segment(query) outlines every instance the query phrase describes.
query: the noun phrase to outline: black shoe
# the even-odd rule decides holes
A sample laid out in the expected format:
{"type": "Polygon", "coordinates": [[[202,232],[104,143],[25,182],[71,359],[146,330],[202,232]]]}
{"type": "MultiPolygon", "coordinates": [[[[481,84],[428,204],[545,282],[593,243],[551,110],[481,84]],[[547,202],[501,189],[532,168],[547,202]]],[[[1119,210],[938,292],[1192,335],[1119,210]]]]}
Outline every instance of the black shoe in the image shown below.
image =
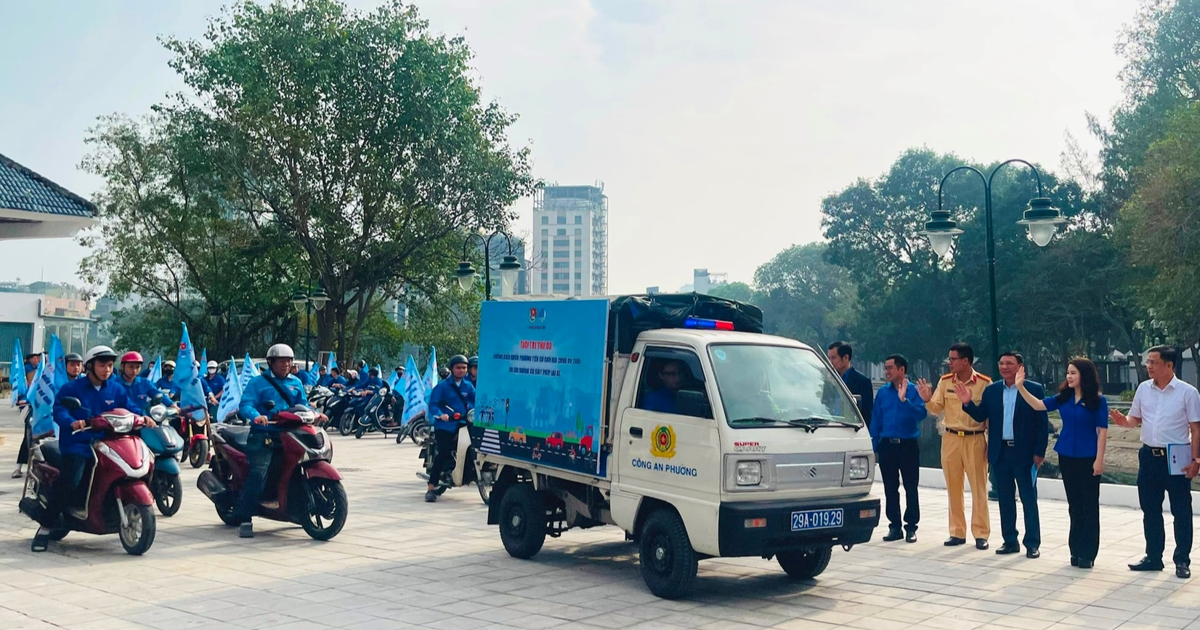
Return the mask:
{"type": "Polygon", "coordinates": [[[254,533],[253,526],[251,522],[244,522],[239,527],[239,538],[254,538],[254,533]]]}
{"type": "Polygon", "coordinates": [[[1072,567],[1078,567],[1080,559],[1079,558],[1075,556],[1071,556],[1070,561],[1072,567]]]}
{"type": "Polygon", "coordinates": [[[1030,559],[1036,559],[1040,557],[1040,551],[1036,548],[1027,548],[1026,557],[1030,559]]]}
{"type": "Polygon", "coordinates": [[[1094,561],[1090,560],[1076,559],[1076,564],[1072,565],[1082,569],[1091,569],[1094,565],[1094,561]]]}
{"type": "Polygon", "coordinates": [[[1019,545],[1013,544],[1005,543],[994,552],[998,555],[1006,555],[1018,553],[1021,551],[1019,545]]]}
{"type": "Polygon", "coordinates": [[[426,491],[426,493],[424,498],[425,502],[430,502],[428,503],[436,502],[438,498],[438,493],[432,490],[426,491]]]}
{"type": "Polygon", "coordinates": [[[906,543],[917,543],[917,536],[915,531],[911,531],[906,534],[905,539],[906,543]]]}
{"type": "Polygon", "coordinates": [[[885,542],[890,542],[902,539],[904,536],[900,529],[890,529],[887,535],[886,535],[881,539],[885,542]]]}
{"type": "Polygon", "coordinates": [[[966,539],[951,536],[943,542],[943,546],[949,547],[963,545],[966,543],[966,539]]]}
{"type": "Polygon", "coordinates": [[[987,540],[982,538],[977,538],[975,542],[976,549],[981,550],[986,550],[989,548],[989,544],[987,540]]]}
{"type": "Polygon", "coordinates": [[[1182,579],[1186,579],[1190,578],[1191,574],[1189,565],[1185,564],[1176,564],[1176,576],[1182,579]]]}
{"type": "Polygon", "coordinates": [[[1139,563],[1128,565],[1130,570],[1138,572],[1157,571],[1163,570],[1164,566],[1161,560],[1154,560],[1147,556],[1142,559],[1139,563]]]}

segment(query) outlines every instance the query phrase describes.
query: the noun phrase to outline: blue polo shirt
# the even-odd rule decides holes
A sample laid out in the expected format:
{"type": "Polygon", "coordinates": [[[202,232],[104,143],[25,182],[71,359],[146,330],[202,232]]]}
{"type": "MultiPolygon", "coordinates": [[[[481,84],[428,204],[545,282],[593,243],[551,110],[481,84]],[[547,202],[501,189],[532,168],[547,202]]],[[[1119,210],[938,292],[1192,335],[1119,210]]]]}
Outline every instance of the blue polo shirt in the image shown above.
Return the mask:
{"type": "Polygon", "coordinates": [[[464,420],[469,410],[473,408],[475,401],[475,389],[468,380],[464,379],[457,385],[459,394],[455,392],[454,379],[448,378],[440,381],[434,388],[431,393],[429,405],[429,414],[435,418],[439,417],[444,414],[450,415],[452,419],[445,421],[436,418],[433,423],[435,430],[446,431],[455,431],[459,424],[452,418],[455,413],[460,414],[464,420]]]}
{"type": "Polygon", "coordinates": [[[908,381],[905,401],[900,400],[898,391],[894,385],[889,383],[880,388],[876,394],[872,412],[872,425],[871,434],[875,449],[878,450],[880,438],[916,439],[920,433],[920,424],[927,415],[927,410],[914,383],[908,381]]]}
{"type": "Polygon", "coordinates": [[[1073,391],[1067,401],[1059,403],[1057,396],[1043,399],[1047,411],[1059,411],[1062,421],[1062,428],[1054,450],[1061,456],[1080,458],[1097,457],[1097,429],[1108,427],[1108,406],[1106,397],[1100,395],[1100,404],[1095,411],[1090,410],[1080,402],[1076,402],[1073,391]]]}
{"type": "MultiPolygon", "coordinates": [[[[108,380],[126,389],[127,398],[132,406],[130,410],[144,414],[148,412],[151,399],[160,393],[159,389],[147,379],[141,376],[135,377],[132,382],[125,382],[122,376],[114,376],[108,380]]],[[[171,401],[163,401],[167,406],[171,406],[171,401]]],[[[80,377],[86,379],[86,373],[80,377]]]]}
{"type": "Polygon", "coordinates": [[[202,379],[206,384],[209,390],[214,394],[219,397],[223,391],[227,381],[220,374],[214,374],[210,376],[205,375],[202,379]]]}
{"type": "MultiPolygon", "coordinates": [[[[243,418],[252,419],[260,415],[270,418],[273,414],[283,411],[296,404],[308,405],[304,387],[296,377],[289,375],[281,379],[276,378],[268,371],[250,380],[242,394],[239,404],[239,413],[243,418]],[[286,400],[280,393],[279,388],[287,392],[291,400],[286,400]],[[269,408],[268,402],[274,402],[274,406],[269,408]]],[[[279,431],[272,425],[264,426],[253,424],[251,430],[279,431]]]]}
{"type": "Polygon", "coordinates": [[[110,378],[98,387],[93,385],[88,378],[70,380],[62,386],[56,396],[53,411],[54,420],[59,426],[59,444],[61,453],[92,457],[91,443],[103,436],[102,432],[90,430],[74,433],[70,425],[77,420],[85,420],[116,409],[124,409],[138,413],[136,405],[128,399],[126,388],[117,383],[116,379],[110,378]],[[82,409],[72,412],[62,406],[62,399],[72,397],[80,401],[82,409]]]}

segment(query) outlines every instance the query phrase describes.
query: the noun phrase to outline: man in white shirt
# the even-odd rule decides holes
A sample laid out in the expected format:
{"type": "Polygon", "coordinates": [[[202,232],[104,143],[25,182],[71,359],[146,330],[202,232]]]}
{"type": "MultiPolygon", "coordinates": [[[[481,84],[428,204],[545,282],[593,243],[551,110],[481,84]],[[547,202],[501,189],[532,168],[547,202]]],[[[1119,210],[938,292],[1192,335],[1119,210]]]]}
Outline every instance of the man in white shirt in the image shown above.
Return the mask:
{"type": "Polygon", "coordinates": [[[1200,472],[1200,395],[1196,388],[1176,378],[1174,371],[1180,357],[1175,349],[1167,346],[1157,346],[1148,350],[1146,364],[1150,380],[1139,384],[1128,417],[1114,409],[1110,411],[1110,419],[1118,425],[1128,427],[1142,426],[1137,484],[1146,542],[1146,555],[1139,563],[1128,565],[1132,571],[1159,571],[1164,568],[1162,557],[1165,547],[1164,521],[1162,511],[1164,493],[1168,496],[1173,517],[1176,548],[1173,557],[1178,578],[1190,578],[1190,554],[1193,536],[1193,520],[1190,489],[1190,480],[1200,472]],[[1185,469],[1185,475],[1171,475],[1168,466],[1167,447],[1173,444],[1190,444],[1192,461],[1185,469]]]}

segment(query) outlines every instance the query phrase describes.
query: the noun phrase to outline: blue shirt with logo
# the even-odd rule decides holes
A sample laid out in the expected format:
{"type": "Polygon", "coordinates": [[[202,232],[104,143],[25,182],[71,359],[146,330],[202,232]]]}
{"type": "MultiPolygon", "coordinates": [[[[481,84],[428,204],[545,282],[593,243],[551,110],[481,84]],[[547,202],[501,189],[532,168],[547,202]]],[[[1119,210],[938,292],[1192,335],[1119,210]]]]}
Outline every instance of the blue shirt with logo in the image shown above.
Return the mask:
{"type": "Polygon", "coordinates": [[[468,411],[472,409],[475,403],[475,390],[471,383],[465,379],[457,384],[458,394],[455,390],[455,382],[453,378],[442,379],[436,386],[431,393],[429,405],[429,414],[434,418],[433,425],[435,430],[454,432],[457,428],[459,423],[452,418],[456,413],[462,416],[461,420],[465,421],[468,411]],[[448,420],[444,421],[439,418],[443,413],[452,417],[448,420]]]}
{"type": "MultiPolygon", "coordinates": [[[[308,405],[304,386],[295,376],[289,375],[283,378],[276,378],[268,371],[250,380],[242,394],[239,405],[239,415],[250,420],[261,415],[269,419],[275,414],[297,404],[308,405]],[[289,401],[281,395],[280,390],[288,393],[289,401]]],[[[261,425],[253,424],[252,429],[256,430],[279,431],[272,425],[261,425]]]]}
{"type": "Polygon", "coordinates": [[[116,382],[116,379],[110,378],[98,387],[92,384],[89,378],[80,378],[69,381],[61,387],[56,396],[52,415],[59,428],[59,439],[60,453],[92,457],[91,443],[103,436],[102,432],[90,430],[74,433],[71,424],[78,420],[86,420],[116,409],[124,409],[138,413],[136,406],[127,396],[126,388],[116,382]],[[63,399],[71,397],[79,400],[82,408],[76,411],[69,411],[62,404],[63,399]]]}

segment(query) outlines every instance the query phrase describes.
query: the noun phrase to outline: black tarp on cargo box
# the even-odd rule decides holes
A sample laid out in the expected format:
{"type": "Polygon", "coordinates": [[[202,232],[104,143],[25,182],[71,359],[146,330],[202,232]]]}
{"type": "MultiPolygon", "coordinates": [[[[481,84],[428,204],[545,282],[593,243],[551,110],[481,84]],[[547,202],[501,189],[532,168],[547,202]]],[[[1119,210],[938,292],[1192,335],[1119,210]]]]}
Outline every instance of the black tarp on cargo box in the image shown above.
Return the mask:
{"type": "Polygon", "coordinates": [[[611,305],[609,344],[611,352],[614,345],[617,352],[626,354],[631,352],[637,336],[642,331],[670,328],[682,328],[688,317],[718,320],[731,321],[736,331],[762,333],[763,312],[758,307],[726,299],[696,293],[678,294],[631,295],[614,298],[611,305]]]}

